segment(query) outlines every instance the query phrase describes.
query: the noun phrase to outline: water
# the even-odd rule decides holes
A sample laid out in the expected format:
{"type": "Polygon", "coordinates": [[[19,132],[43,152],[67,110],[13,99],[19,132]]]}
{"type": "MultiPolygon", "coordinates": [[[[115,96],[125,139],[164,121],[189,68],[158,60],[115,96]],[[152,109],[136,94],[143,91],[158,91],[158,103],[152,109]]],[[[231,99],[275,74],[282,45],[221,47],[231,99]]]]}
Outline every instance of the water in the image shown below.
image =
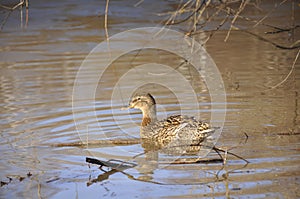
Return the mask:
{"type": "MultiPolygon", "coordinates": [[[[28,28],[21,30],[20,25],[20,15],[18,11],[13,12],[0,34],[1,46],[0,103],[1,141],[0,179],[3,183],[0,189],[0,198],[65,198],[100,197],[175,198],[296,198],[300,197],[299,182],[299,110],[298,106],[299,92],[299,59],[290,77],[282,84],[274,89],[269,89],[285,79],[291,68],[298,50],[282,50],[242,32],[232,32],[228,41],[224,42],[227,30],[219,30],[205,46],[216,63],[224,81],[227,97],[227,105],[225,127],[216,146],[226,148],[248,160],[251,164],[245,165],[244,161],[229,155],[224,169],[220,163],[206,164],[187,164],[171,165],[134,161],[139,166],[121,172],[113,171],[105,173],[96,166],[85,163],[85,157],[96,156],[104,160],[112,158],[127,161],[144,151],[140,144],[125,146],[106,145],[75,147],[54,147],[59,143],[69,143],[81,141],[73,119],[74,110],[78,114],[77,122],[88,128],[90,140],[102,139],[139,138],[139,125],[141,114],[137,111],[120,111],[120,108],[128,103],[128,99],[123,96],[119,99],[111,100],[112,91],[130,92],[132,87],[114,87],[118,79],[123,73],[137,65],[154,62],[167,64],[171,66],[179,66],[182,60],[169,53],[150,49],[141,52],[137,58],[135,53],[121,57],[108,69],[98,85],[93,103],[83,102],[80,107],[72,108],[72,95],[77,72],[84,59],[95,46],[106,38],[103,26],[104,2],[90,1],[88,5],[83,1],[70,1],[60,2],[39,1],[30,3],[28,28]],[[93,115],[95,109],[96,122],[93,115]]],[[[226,110],[211,110],[210,96],[205,83],[186,64],[178,68],[193,82],[198,93],[199,106],[189,103],[180,104],[174,95],[166,87],[155,85],[146,85],[142,89],[150,92],[157,98],[159,119],[180,112],[180,107],[189,115],[197,115],[199,107],[202,120],[210,121],[212,112],[226,110]]],[[[133,28],[157,25],[163,18],[153,15],[154,11],[160,13],[174,8],[174,2],[144,2],[138,7],[133,6],[136,2],[126,2],[117,1],[111,3],[109,22],[109,35],[133,28]]],[[[289,4],[285,4],[273,19],[275,25],[284,26],[284,17],[289,16],[289,4]]],[[[87,71],[81,82],[90,85],[89,78],[95,71],[87,71]]],[[[184,90],[179,91],[188,101],[191,96],[184,90]]],[[[283,41],[282,35],[274,35],[273,38],[283,41]]],[[[262,8],[272,8],[272,4],[264,4],[262,8]]],[[[265,13],[255,13],[259,20],[265,13]]],[[[138,81],[141,77],[137,72],[134,78],[138,81]]],[[[144,43],[142,39],[136,39],[135,43],[144,43]]],[[[201,40],[204,33],[196,38],[201,40]]],[[[130,45],[129,41],[124,41],[125,45],[130,45]]],[[[259,31],[265,31],[262,27],[259,31]]]]}

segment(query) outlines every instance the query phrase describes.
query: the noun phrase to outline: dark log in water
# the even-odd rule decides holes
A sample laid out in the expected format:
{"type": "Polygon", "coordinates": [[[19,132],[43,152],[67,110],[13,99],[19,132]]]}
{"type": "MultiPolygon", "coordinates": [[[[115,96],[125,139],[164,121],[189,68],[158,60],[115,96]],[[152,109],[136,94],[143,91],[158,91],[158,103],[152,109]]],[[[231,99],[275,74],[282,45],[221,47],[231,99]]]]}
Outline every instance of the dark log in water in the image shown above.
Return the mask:
{"type": "Polygon", "coordinates": [[[78,147],[89,146],[102,145],[100,146],[107,145],[127,145],[138,144],[140,143],[140,139],[117,139],[113,140],[94,140],[87,142],[82,141],[76,142],[65,143],[61,143],[50,145],[53,147],[78,147]]]}

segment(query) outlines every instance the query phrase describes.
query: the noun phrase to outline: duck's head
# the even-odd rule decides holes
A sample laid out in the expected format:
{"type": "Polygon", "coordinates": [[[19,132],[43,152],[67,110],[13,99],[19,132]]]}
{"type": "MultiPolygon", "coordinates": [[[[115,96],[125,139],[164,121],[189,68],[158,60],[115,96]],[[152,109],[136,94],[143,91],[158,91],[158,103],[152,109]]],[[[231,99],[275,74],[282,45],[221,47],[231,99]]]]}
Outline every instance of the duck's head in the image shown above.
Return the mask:
{"type": "Polygon", "coordinates": [[[128,109],[132,108],[136,109],[140,109],[142,111],[143,115],[141,126],[144,127],[151,123],[151,122],[155,122],[157,120],[156,113],[156,104],[155,100],[151,94],[147,93],[148,94],[136,94],[130,99],[129,106],[124,109],[128,109]]]}
{"type": "Polygon", "coordinates": [[[139,109],[143,111],[149,109],[154,106],[155,106],[156,103],[154,98],[153,97],[150,93],[146,93],[148,94],[135,94],[131,99],[129,103],[129,104],[128,108],[132,108],[139,109]]]}

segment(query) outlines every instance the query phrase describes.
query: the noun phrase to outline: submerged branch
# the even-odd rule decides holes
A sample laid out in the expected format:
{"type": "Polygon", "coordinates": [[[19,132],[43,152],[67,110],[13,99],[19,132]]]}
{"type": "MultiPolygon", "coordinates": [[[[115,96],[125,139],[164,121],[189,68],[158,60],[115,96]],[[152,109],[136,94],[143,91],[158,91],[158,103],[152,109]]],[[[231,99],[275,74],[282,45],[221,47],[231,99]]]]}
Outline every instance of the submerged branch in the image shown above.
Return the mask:
{"type": "Polygon", "coordinates": [[[264,33],[266,34],[276,34],[284,32],[290,32],[296,30],[298,28],[300,28],[300,25],[296,25],[290,28],[286,28],[272,27],[273,28],[277,30],[275,31],[268,31],[264,33]]]}
{"type": "Polygon", "coordinates": [[[287,50],[291,50],[295,49],[300,48],[300,40],[298,40],[289,46],[281,45],[265,38],[257,34],[247,30],[243,30],[239,29],[236,27],[235,28],[240,31],[245,32],[253,36],[254,36],[260,40],[271,44],[278,48],[287,50]]]}
{"type": "Polygon", "coordinates": [[[86,157],[86,162],[89,163],[99,165],[100,167],[104,167],[103,166],[111,168],[111,169],[122,170],[135,167],[138,164],[126,162],[118,160],[111,160],[105,161],[93,158],[86,157]]]}
{"type": "Polygon", "coordinates": [[[223,159],[219,158],[181,158],[179,159],[178,159],[172,162],[161,162],[161,164],[205,164],[218,163],[222,163],[223,161],[223,159]]]}
{"type": "Polygon", "coordinates": [[[140,139],[136,138],[138,139],[124,139],[106,140],[95,140],[87,142],[79,141],[80,142],[62,143],[50,145],[53,147],[82,147],[96,145],[129,145],[138,144],[140,143],[140,139]]]}
{"type": "MultiPolygon", "coordinates": [[[[131,162],[127,162],[119,160],[108,160],[108,161],[96,159],[97,158],[92,158],[86,157],[86,162],[89,163],[99,165],[101,170],[104,172],[94,179],[90,179],[87,183],[88,186],[94,183],[98,183],[108,179],[111,175],[116,173],[119,172],[123,174],[132,180],[141,181],[149,183],[164,185],[171,185],[171,184],[155,181],[150,177],[151,178],[144,178],[136,177],[129,173],[125,172],[126,169],[133,168],[139,165],[136,164],[131,162]],[[102,169],[102,167],[106,167],[110,169],[111,170],[106,171],[102,169]]],[[[223,152],[225,153],[224,160],[221,156],[221,159],[211,158],[213,159],[205,158],[180,158],[175,161],[171,162],[161,162],[161,164],[197,164],[201,163],[205,164],[214,163],[222,163],[223,161],[222,168],[217,172],[215,181],[222,181],[227,179],[225,177],[221,178],[218,176],[220,172],[224,169],[226,163],[227,157],[228,154],[232,155],[241,159],[245,161],[247,163],[240,168],[238,169],[245,168],[248,164],[250,162],[241,157],[233,153],[229,152],[226,150],[220,149],[215,147],[213,148],[219,155],[219,151],[223,152]]],[[[196,182],[197,183],[186,183],[186,185],[196,184],[200,184],[196,182]]],[[[237,169],[237,168],[228,172],[226,173],[230,173],[237,169]]]]}
{"type": "MultiPolygon", "coordinates": [[[[227,154],[229,154],[236,157],[237,158],[242,160],[246,162],[247,164],[250,163],[249,161],[242,157],[234,153],[227,151],[229,150],[224,150],[220,148],[214,147],[213,148],[214,150],[220,152],[224,152],[225,153],[225,157],[227,158],[227,154]]],[[[226,159],[225,160],[226,162],[226,159]]]]}

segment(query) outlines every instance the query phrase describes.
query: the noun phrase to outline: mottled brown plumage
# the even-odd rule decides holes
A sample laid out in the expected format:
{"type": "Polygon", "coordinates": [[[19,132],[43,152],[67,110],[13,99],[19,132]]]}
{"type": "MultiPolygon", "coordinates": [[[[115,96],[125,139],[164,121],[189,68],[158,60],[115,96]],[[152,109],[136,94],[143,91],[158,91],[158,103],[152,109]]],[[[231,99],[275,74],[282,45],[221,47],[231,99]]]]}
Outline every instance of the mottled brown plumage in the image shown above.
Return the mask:
{"type": "Polygon", "coordinates": [[[151,140],[157,144],[155,145],[164,146],[170,145],[175,146],[182,145],[195,146],[199,146],[215,132],[214,128],[211,128],[210,125],[204,122],[197,120],[193,117],[178,115],[170,116],[164,120],[158,121],[156,115],[156,103],[152,95],[148,93],[149,94],[137,94],[130,99],[129,108],[139,109],[143,112],[143,117],[141,125],[141,138],[151,140]]]}

